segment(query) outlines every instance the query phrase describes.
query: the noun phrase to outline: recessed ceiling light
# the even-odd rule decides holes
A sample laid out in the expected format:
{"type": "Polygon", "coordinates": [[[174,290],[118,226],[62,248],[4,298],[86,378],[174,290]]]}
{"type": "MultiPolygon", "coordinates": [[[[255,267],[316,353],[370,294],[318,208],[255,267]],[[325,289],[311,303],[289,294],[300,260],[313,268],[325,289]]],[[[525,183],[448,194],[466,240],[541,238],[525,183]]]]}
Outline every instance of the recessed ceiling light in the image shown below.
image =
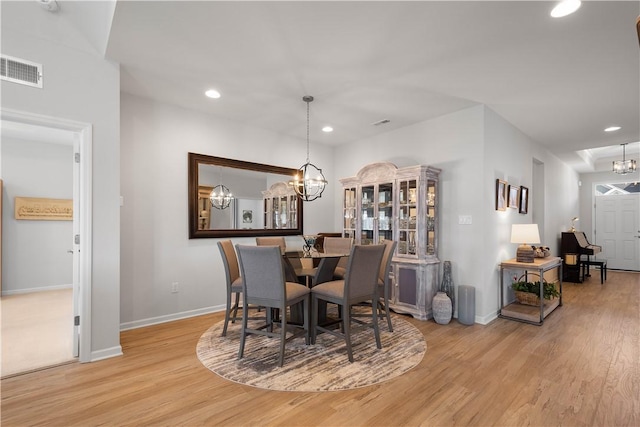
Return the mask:
{"type": "Polygon", "coordinates": [[[612,132],[620,130],[622,128],[619,126],[611,126],[604,129],[605,132],[612,132]]]}
{"type": "Polygon", "coordinates": [[[581,4],[581,0],[563,0],[554,7],[550,13],[552,17],[557,18],[563,17],[569,15],[573,13],[580,8],[581,4]]]}
{"type": "Polygon", "coordinates": [[[205,95],[210,98],[217,99],[221,97],[221,95],[218,91],[214,89],[210,89],[205,92],[205,95]]]}
{"type": "Polygon", "coordinates": [[[333,131],[334,130],[333,127],[329,126],[324,126],[322,129],[323,132],[327,132],[328,133],[333,131]]]}

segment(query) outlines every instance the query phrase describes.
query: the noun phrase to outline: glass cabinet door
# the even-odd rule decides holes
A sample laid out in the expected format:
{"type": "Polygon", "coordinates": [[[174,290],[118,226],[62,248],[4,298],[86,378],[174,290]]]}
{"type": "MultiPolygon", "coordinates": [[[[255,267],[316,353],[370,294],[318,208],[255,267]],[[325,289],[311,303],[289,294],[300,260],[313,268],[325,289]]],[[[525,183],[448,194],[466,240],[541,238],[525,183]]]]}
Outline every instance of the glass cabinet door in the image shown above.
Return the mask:
{"type": "Polygon", "coordinates": [[[344,202],[343,215],[343,227],[344,237],[355,238],[356,226],[356,188],[352,187],[353,188],[344,188],[344,202]]]}
{"type": "Polygon", "coordinates": [[[393,240],[393,224],[394,220],[393,203],[393,183],[386,183],[384,184],[380,184],[378,188],[377,200],[378,200],[377,206],[378,210],[376,217],[377,217],[377,226],[378,230],[376,243],[380,243],[385,240],[393,240]]]}
{"type": "Polygon", "coordinates": [[[372,185],[368,186],[363,186],[361,189],[361,208],[360,212],[361,220],[361,232],[360,243],[365,245],[374,243],[374,220],[376,216],[375,201],[375,186],[372,185]]]}
{"type": "Polygon", "coordinates": [[[436,186],[436,182],[432,180],[427,180],[426,196],[426,218],[427,222],[426,227],[427,231],[426,252],[427,255],[435,255],[437,250],[436,245],[436,220],[437,208],[436,204],[437,200],[436,186]]]}
{"type": "Polygon", "coordinates": [[[398,219],[398,255],[416,255],[417,241],[417,230],[418,206],[417,202],[418,192],[418,181],[415,179],[399,181],[399,199],[398,204],[399,208],[398,219]]]}

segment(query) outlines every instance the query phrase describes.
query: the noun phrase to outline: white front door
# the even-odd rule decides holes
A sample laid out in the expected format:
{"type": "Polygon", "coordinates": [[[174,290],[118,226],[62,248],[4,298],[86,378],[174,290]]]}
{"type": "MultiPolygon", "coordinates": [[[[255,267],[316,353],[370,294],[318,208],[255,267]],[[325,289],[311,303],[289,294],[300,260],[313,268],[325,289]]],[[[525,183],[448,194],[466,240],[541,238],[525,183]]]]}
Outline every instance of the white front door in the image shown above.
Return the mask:
{"type": "Polygon", "coordinates": [[[602,246],[602,253],[597,256],[598,259],[607,259],[607,268],[640,271],[640,194],[627,195],[595,196],[595,244],[602,246]]]}

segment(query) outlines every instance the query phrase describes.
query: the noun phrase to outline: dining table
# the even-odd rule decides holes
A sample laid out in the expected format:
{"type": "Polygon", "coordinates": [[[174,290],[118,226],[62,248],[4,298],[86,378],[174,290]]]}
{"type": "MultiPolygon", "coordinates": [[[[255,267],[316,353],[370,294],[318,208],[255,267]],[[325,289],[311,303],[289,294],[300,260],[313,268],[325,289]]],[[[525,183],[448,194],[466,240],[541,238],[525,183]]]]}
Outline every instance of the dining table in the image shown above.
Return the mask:
{"type": "MultiPolygon", "coordinates": [[[[334,272],[341,258],[350,256],[348,253],[326,253],[313,250],[309,253],[305,253],[301,251],[286,251],[283,257],[286,280],[293,282],[301,283],[296,273],[292,260],[309,259],[313,260],[313,264],[316,269],[315,275],[306,283],[311,287],[334,280],[334,272]]],[[[304,315],[302,303],[290,308],[290,323],[303,324],[304,315]]],[[[318,308],[318,322],[325,325],[329,320],[327,317],[327,305],[325,301],[320,301],[318,308]]]]}

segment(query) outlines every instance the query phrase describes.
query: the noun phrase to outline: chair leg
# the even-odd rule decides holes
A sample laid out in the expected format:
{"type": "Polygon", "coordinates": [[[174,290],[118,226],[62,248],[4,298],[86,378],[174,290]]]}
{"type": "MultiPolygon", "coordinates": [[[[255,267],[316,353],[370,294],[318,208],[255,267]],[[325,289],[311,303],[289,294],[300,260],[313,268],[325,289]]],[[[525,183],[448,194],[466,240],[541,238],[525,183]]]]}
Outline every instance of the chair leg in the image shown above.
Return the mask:
{"type": "Polygon", "coordinates": [[[282,367],[284,362],[284,356],[286,340],[286,332],[287,328],[286,317],[286,307],[281,310],[280,318],[281,325],[280,348],[279,363],[279,367],[282,367]]]}
{"type": "Polygon", "coordinates": [[[348,304],[342,306],[343,327],[343,331],[348,355],[349,362],[353,362],[353,357],[352,352],[350,330],[350,307],[348,304]]]}
{"type": "Polygon", "coordinates": [[[243,312],[242,322],[241,335],[240,346],[238,356],[240,360],[243,356],[244,350],[246,337],[247,333],[246,334],[248,315],[248,310],[244,309],[243,312]]]}
{"type": "Polygon", "coordinates": [[[316,296],[312,294],[311,299],[311,309],[310,313],[311,321],[310,327],[311,331],[311,343],[313,346],[316,342],[317,331],[318,319],[318,300],[316,296]]]}
{"type": "Polygon", "coordinates": [[[236,292],[235,295],[235,303],[233,307],[232,306],[233,314],[232,323],[236,323],[235,322],[237,318],[237,314],[239,307],[239,305],[240,293],[236,292]]]}
{"type": "Polygon", "coordinates": [[[388,328],[389,332],[393,332],[393,329],[390,315],[389,302],[389,287],[385,285],[384,290],[384,307],[385,313],[387,320],[388,328]]]}
{"type": "Polygon", "coordinates": [[[225,337],[227,333],[227,329],[230,318],[231,304],[231,296],[229,292],[228,291],[227,296],[226,307],[224,325],[222,333],[222,336],[225,337]]]}
{"type": "Polygon", "coordinates": [[[380,349],[382,348],[380,338],[378,320],[378,311],[376,310],[372,310],[372,320],[376,342],[377,348],[380,349]]]}
{"type": "Polygon", "coordinates": [[[310,299],[308,295],[304,300],[304,306],[303,311],[304,309],[303,317],[304,325],[303,325],[305,332],[305,344],[308,345],[310,344],[310,321],[309,316],[310,318],[310,312],[309,308],[310,304],[310,299]]]}

